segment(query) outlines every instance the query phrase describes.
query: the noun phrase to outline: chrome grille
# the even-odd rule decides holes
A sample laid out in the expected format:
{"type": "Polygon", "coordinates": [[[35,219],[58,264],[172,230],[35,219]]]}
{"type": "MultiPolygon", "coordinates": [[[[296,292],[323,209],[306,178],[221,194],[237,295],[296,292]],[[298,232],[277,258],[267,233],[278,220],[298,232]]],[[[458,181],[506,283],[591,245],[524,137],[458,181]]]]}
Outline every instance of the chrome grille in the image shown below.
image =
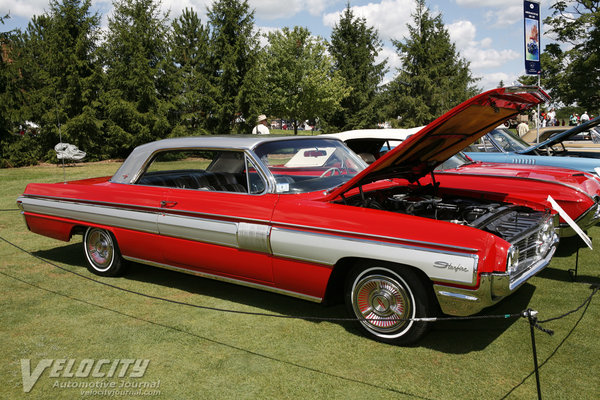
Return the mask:
{"type": "MultiPolygon", "coordinates": [[[[532,266],[545,257],[548,251],[554,244],[557,240],[557,236],[552,228],[549,234],[544,234],[543,230],[547,223],[552,222],[552,227],[556,228],[556,219],[552,221],[553,217],[548,214],[543,214],[542,219],[538,214],[533,225],[534,229],[527,229],[526,233],[518,238],[513,242],[513,246],[517,248],[519,252],[517,269],[512,272],[510,279],[513,281],[532,267],[532,266]]],[[[532,218],[527,218],[528,222],[525,224],[531,227],[532,218]]]]}

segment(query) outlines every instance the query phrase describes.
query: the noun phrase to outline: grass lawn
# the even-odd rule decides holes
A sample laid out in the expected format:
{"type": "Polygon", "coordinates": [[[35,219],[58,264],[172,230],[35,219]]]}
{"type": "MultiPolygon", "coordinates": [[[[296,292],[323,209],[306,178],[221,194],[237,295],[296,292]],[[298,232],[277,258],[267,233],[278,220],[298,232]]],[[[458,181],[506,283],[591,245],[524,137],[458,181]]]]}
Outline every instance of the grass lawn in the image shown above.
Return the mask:
{"type": "MultiPolygon", "coordinates": [[[[317,399],[501,399],[511,391],[508,399],[531,399],[537,397],[533,366],[529,325],[525,319],[440,322],[418,345],[411,347],[390,346],[362,337],[352,324],[224,313],[168,303],[119,290],[73,275],[0,240],[0,361],[0,399],[61,399],[82,397],[82,389],[60,385],[102,382],[118,386],[152,382],[159,387],[146,389],[144,397],[220,399],[317,399]],[[31,359],[31,373],[42,359],[74,359],[76,368],[84,360],[150,359],[143,377],[68,378],[45,369],[29,393],[23,393],[21,359],[31,359]]],[[[63,181],[63,170],[54,165],[0,170],[0,236],[42,258],[73,272],[137,292],[203,306],[290,316],[345,317],[343,305],[326,307],[288,297],[141,265],[131,264],[127,276],[101,279],[86,270],[80,236],[67,244],[28,232],[14,202],[27,183],[63,181]]],[[[543,325],[555,331],[554,337],[536,330],[538,359],[546,364],[539,370],[543,397],[554,399],[600,399],[600,294],[586,309],[543,325]]],[[[487,315],[517,313],[530,307],[538,311],[540,320],[558,316],[579,306],[592,292],[589,284],[571,282],[567,270],[573,267],[578,240],[564,241],[550,266],[512,296],[482,314],[487,315]]],[[[579,280],[600,284],[599,250],[580,249],[579,280]]],[[[67,180],[114,174],[120,163],[92,163],[66,167],[67,180]]],[[[600,226],[590,229],[591,237],[600,237],[600,226]]],[[[120,398],[141,398],[134,387],[133,392],[120,398]]]]}

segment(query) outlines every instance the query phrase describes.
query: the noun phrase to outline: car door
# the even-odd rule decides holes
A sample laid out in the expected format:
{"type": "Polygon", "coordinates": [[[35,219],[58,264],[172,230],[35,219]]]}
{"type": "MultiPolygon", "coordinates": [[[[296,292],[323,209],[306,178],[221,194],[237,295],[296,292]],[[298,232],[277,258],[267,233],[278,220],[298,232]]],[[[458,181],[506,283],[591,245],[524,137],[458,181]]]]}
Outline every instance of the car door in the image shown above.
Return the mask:
{"type": "Polygon", "coordinates": [[[158,227],[162,240],[163,262],[168,266],[199,272],[204,274],[225,276],[231,279],[251,280],[262,283],[269,283],[273,281],[271,253],[269,238],[271,227],[270,223],[278,195],[266,192],[267,185],[265,178],[259,174],[249,158],[241,151],[204,150],[200,153],[203,158],[203,168],[173,168],[166,176],[170,177],[164,199],[161,204],[162,211],[158,217],[158,227]]]}

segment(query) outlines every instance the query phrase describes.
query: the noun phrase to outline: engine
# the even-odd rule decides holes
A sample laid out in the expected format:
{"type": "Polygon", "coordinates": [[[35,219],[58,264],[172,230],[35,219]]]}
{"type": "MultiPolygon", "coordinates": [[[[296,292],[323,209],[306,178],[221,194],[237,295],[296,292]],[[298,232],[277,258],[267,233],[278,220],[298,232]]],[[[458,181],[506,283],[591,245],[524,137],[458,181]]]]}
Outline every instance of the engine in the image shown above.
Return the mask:
{"type": "Polygon", "coordinates": [[[459,224],[468,225],[485,215],[493,212],[503,205],[499,203],[483,203],[482,201],[462,198],[446,198],[430,195],[414,195],[402,193],[393,195],[387,198],[387,210],[400,212],[406,214],[447,221],[459,224]]]}
{"type": "Polygon", "coordinates": [[[470,226],[487,231],[501,237],[510,242],[530,231],[536,229],[546,214],[545,212],[535,211],[529,208],[501,202],[496,202],[480,198],[461,197],[453,195],[443,195],[438,190],[436,194],[426,193],[433,191],[431,186],[407,188],[364,193],[347,200],[347,204],[395,212],[470,226]]]}

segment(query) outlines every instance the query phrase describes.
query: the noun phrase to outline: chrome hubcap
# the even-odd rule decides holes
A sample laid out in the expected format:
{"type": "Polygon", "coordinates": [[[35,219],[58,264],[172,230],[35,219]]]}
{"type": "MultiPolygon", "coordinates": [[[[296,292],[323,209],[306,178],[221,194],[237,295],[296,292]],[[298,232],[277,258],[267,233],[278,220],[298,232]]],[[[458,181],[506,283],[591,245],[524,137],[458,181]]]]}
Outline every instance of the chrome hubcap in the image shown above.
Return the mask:
{"type": "Polygon", "coordinates": [[[88,256],[95,268],[102,271],[108,269],[112,263],[113,255],[113,246],[112,239],[107,232],[100,230],[94,230],[88,234],[87,242],[86,244],[88,256]]]}
{"type": "Polygon", "coordinates": [[[372,275],[364,278],[357,283],[352,294],[352,303],[356,315],[365,319],[361,323],[366,327],[377,332],[386,333],[395,331],[411,322],[403,319],[410,318],[412,311],[410,297],[402,285],[395,280],[385,275],[372,275]]]}

